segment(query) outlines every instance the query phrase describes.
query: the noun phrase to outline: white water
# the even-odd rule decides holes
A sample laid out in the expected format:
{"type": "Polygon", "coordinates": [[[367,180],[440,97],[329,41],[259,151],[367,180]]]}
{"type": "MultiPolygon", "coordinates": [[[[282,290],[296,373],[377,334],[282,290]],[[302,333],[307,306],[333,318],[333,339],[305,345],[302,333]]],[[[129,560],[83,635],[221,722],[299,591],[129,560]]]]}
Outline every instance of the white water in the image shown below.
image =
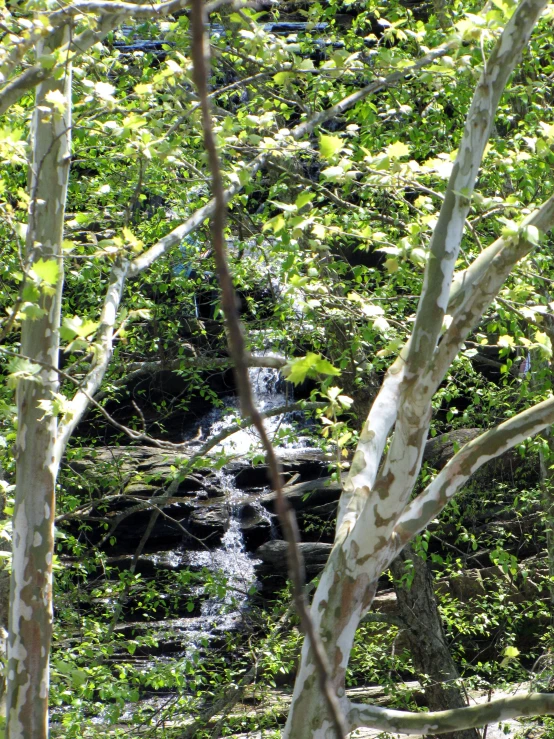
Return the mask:
{"type": "MultiPolygon", "coordinates": [[[[197,643],[208,635],[238,627],[243,619],[249,592],[255,584],[255,566],[257,562],[246,552],[239,517],[241,499],[245,496],[236,486],[234,475],[220,471],[215,471],[215,485],[224,491],[229,509],[229,525],[222,539],[220,547],[212,551],[196,551],[186,553],[186,560],[194,569],[205,568],[226,584],[226,593],[221,597],[211,595],[202,601],[201,609],[202,629],[198,632],[198,622],[190,634],[192,642],[197,643]]],[[[271,368],[250,368],[249,373],[255,403],[262,413],[292,402],[286,393],[279,371],[271,368]]],[[[279,434],[277,450],[305,449],[309,444],[309,437],[300,435],[291,414],[284,413],[264,420],[271,439],[279,434]]],[[[250,428],[241,430],[224,439],[211,453],[223,452],[231,456],[243,456],[260,447],[257,432],[250,428]]],[[[205,438],[212,437],[239,420],[238,402],[233,400],[234,410],[222,413],[220,408],[210,412],[201,425],[208,429],[205,438]]],[[[264,507],[249,498],[249,503],[261,517],[270,522],[272,539],[276,534],[274,521],[264,507]]],[[[198,587],[198,595],[202,595],[202,588],[198,587]]]]}
{"type": "MultiPolygon", "coordinates": [[[[229,524],[217,549],[198,551],[172,551],[149,555],[154,561],[177,570],[187,566],[197,572],[203,568],[211,573],[214,582],[222,584],[221,593],[206,593],[206,586],[198,585],[191,593],[201,601],[200,616],[168,620],[166,625],[161,622],[152,625],[162,629],[172,639],[181,635],[186,646],[184,651],[145,659],[142,664],[137,663],[137,668],[148,672],[159,661],[173,660],[177,657],[183,660],[193,659],[198,650],[206,647],[210,641],[226,632],[243,627],[246,623],[249,594],[256,585],[255,566],[259,562],[246,552],[239,515],[245,498],[261,517],[270,522],[272,539],[276,533],[273,519],[264,507],[236,487],[234,475],[221,471],[214,471],[214,485],[224,492],[229,512],[229,524]]],[[[262,413],[291,402],[284,389],[278,370],[267,368],[253,368],[249,370],[255,403],[262,413]]],[[[299,450],[311,446],[309,437],[300,435],[292,413],[266,418],[266,427],[272,439],[279,433],[276,449],[299,450]],[[289,438],[281,439],[281,433],[289,431],[289,438]]],[[[260,446],[257,434],[250,429],[243,429],[224,440],[213,451],[242,457],[260,446]]],[[[210,438],[239,419],[238,404],[233,400],[234,408],[223,414],[219,408],[211,412],[203,419],[204,439],[210,438]]],[[[135,704],[129,704],[120,719],[123,724],[132,718],[136,709],[135,704]]],[[[141,702],[159,708],[160,701],[165,702],[168,696],[154,696],[141,702]]],[[[103,724],[105,717],[101,713],[94,722],[103,724]]]]}
{"type": "Polygon", "coordinates": [[[222,539],[220,548],[213,551],[191,552],[188,557],[190,564],[196,567],[205,567],[226,583],[226,592],[223,597],[211,596],[202,602],[201,613],[206,622],[206,626],[212,630],[223,631],[237,625],[247,601],[249,591],[255,583],[255,565],[257,561],[253,559],[246,553],[239,520],[237,501],[242,495],[235,485],[233,476],[220,471],[216,473],[217,484],[226,492],[228,505],[230,509],[230,519],[229,526],[222,539]]]}
{"type": "MultiPolygon", "coordinates": [[[[262,414],[281,406],[285,406],[292,403],[292,399],[283,389],[279,371],[274,368],[249,368],[249,373],[254,402],[262,414]]],[[[267,418],[264,423],[271,440],[274,441],[277,449],[295,449],[307,447],[309,441],[308,437],[300,435],[294,421],[294,411],[267,418]]],[[[223,440],[213,449],[212,453],[224,452],[233,456],[243,456],[260,447],[258,433],[250,427],[238,431],[223,440]]],[[[237,401],[233,400],[232,409],[222,413],[221,409],[216,409],[209,414],[207,418],[209,429],[205,435],[206,440],[241,420],[237,401]]]]}

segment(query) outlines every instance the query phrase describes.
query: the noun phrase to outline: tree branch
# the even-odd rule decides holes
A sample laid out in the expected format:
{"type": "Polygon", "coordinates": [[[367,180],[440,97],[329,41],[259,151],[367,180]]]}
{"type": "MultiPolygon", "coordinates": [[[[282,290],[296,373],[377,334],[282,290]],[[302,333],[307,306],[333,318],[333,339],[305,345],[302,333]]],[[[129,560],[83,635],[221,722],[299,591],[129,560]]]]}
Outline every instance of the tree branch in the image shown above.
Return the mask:
{"type": "Polygon", "coordinates": [[[554,423],[554,396],[518,414],[494,428],[487,431],[468,443],[458,451],[422,493],[405,507],[393,530],[393,547],[396,553],[439,514],[448,502],[483,464],[495,458],[554,423]]]}
{"type": "Polygon", "coordinates": [[[530,693],[494,700],[483,704],[436,712],[404,712],[371,705],[357,704],[350,704],[348,711],[349,732],[362,727],[367,727],[392,733],[425,735],[430,734],[439,734],[479,727],[523,716],[554,714],[554,694],[530,693]]]}
{"type": "Polygon", "coordinates": [[[92,366],[80,388],[70,402],[70,408],[65,419],[60,422],[57,443],[57,447],[60,451],[60,458],[71,435],[81,419],[92,398],[99,388],[104,376],[112,355],[114,329],[128,271],[129,263],[123,256],[118,256],[112,268],[100,318],[100,323],[95,342],[95,356],[92,366]]]}
{"type": "MultiPolygon", "coordinates": [[[[453,273],[477,175],[499,101],[509,77],[518,61],[548,0],[521,0],[503,31],[485,65],[473,97],[459,149],[448,184],[438,221],[433,233],[420,302],[412,335],[413,338],[407,360],[410,374],[416,374],[428,366],[441,331],[448,304],[453,273]]],[[[421,385],[425,384],[428,393],[434,394],[434,389],[425,377],[421,385]]]]}
{"type": "Polygon", "coordinates": [[[212,235],[216,267],[221,290],[221,304],[225,316],[230,354],[233,360],[242,414],[250,419],[258,432],[266,454],[273,488],[276,494],[276,507],[286,541],[290,576],[293,584],[294,601],[304,630],[311,644],[316,668],[324,697],[338,739],[345,739],[347,733],[345,721],[331,683],[329,667],[324,649],[311,618],[304,590],[304,565],[298,543],[299,538],[296,520],[293,509],[284,494],[280,466],[258,409],[254,403],[248,371],[247,355],[236,296],[227,260],[224,230],[227,202],[213,128],[208,92],[208,38],[205,30],[206,20],[203,0],[191,0],[191,12],[193,77],[197,87],[201,106],[204,142],[212,175],[213,203],[212,235]]]}
{"type": "MultiPolygon", "coordinates": [[[[167,16],[187,6],[187,0],[172,0],[168,2],[150,5],[120,2],[96,2],[96,0],[85,0],[69,5],[51,14],[49,20],[52,25],[61,27],[73,22],[75,17],[87,12],[100,12],[96,30],[87,29],[67,44],[51,51],[64,60],[50,68],[46,68],[39,63],[30,67],[6,84],[0,94],[0,115],[21,98],[25,93],[50,76],[61,67],[65,65],[66,52],[71,51],[74,59],[79,57],[109,33],[114,30],[131,16],[138,18],[151,18],[167,16]]],[[[14,50],[14,56],[3,71],[5,79],[17,65],[19,57],[14,50]]]]}
{"type": "Polygon", "coordinates": [[[475,261],[454,280],[448,308],[452,316],[452,321],[435,352],[431,367],[432,385],[437,388],[471,330],[478,324],[488,306],[497,295],[505,281],[517,262],[531,252],[535,245],[535,241],[528,238],[528,227],[532,226],[542,232],[549,232],[554,226],[554,196],[552,196],[542,206],[523,221],[516,234],[500,238],[479,254],[475,261]]]}
{"type": "MultiPolygon", "coordinates": [[[[365,501],[355,521],[353,535],[360,545],[359,560],[372,556],[380,546],[379,542],[390,536],[398,510],[406,504],[420,469],[423,451],[431,417],[431,400],[442,378],[431,374],[433,358],[447,308],[453,272],[478,170],[502,91],[545,5],[547,0],[522,0],[507,24],[488,59],[473,97],[459,150],[431,242],[431,253],[427,263],[421,297],[412,334],[393,367],[404,377],[397,402],[398,414],[394,413],[395,428],[388,452],[373,486],[374,471],[379,463],[376,454],[384,448],[382,414],[370,413],[378,427],[365,426],[362,438],[369,438],[369,444],[359,446],[347,483],[350,500],[359,498],[365,501]]],[[[383,388],[375,402],[381,404],[383,388]]],[[[392,418],[394,412],[390,407],[387,414],[392,418]]]]}
{"type": "MultiPolygon", "coordinates": [[[[309,134],[321,124],[343,113],[365,97],[392,86],[449,53],[458,46],[458,41],[450,41],[425,55],[414,64],[406,68],[374,81],[365,87],[347,96],[330,108],[316,113],[307,120],[292,129],[291,136],[296,141],[309,134]]],[[[215,208],[215,200],[211,199],[208,203],[198,210],[183,223],[133,260],[129,272],[130,277],[135,276],[146,269],[160,256],[179,243],[187,236],[198,228],[205,220],[213,215],[215,208]]],[[[271,156],[270,152],[264,152],[253,159],[245,169],[252,178],[266,163],[271,156]]],[[[243,189],[244,185],[237,181],[224,190],[223,196],[226,204],[239,192],[243,189]]]]}

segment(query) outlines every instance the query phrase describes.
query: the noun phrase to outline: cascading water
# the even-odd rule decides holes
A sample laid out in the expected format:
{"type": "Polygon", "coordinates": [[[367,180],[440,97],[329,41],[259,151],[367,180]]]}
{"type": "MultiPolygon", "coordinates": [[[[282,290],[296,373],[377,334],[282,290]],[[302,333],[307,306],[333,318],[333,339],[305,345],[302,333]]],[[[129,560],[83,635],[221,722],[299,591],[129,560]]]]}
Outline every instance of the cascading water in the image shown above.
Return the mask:
{"type": "MultiPolygon", "coordinates": [[[[186,557],[187,563],[195,569],[205,568],[224,584],[225,595],[211,596],[203,600],[201,608],[202,620],[202,631],[196,637],[191,633],[192,641],[198,642],[200,635],[213,634],[239,626],[244,616],[249,592],[255,583],[255,560],[246,551],[241,527],[240,514],[242,503],[245,499],[261,518],[269,522],[272,538],[276,533],[274,521],[265,508],[237,489],[234,475],[223,471],[215,471],[214,476],[216,485],[225,495],[229,513],[229,523],[221,542],[221,546],[215,550],[187,552],[186,557]]],[[[278,407],[285,406],[291,401],[278,370],[263,367],[249,369],[254,400],[260,411],[266,413],[278,407]]],[[[300,435],[295,423],[300,414],[294,412],[282,414],[265,419],[265,424],[271,438],[279,434],[276,450],[304,449],[309,445],[309,437],[300,435]]],[[[243,456],[259,446],[259,438],[253,429],[247,428],[236,432],[223,440],[212,451],[212,455],[223,452],[230,456],[243,456]]],[[[237,411],[214,409],[201,423],[205,438],[210,438],[237,422],[239,417],[237,398],[232,398],[232,405],[237,411]]]]}
{"type": "MultiPolygon", "coordinates": [[[[153,660],[150,654],[135,663],[137,669],[150,673],[162,662],[180,660],[187,671],[200,655],[228,632],[247,627],[249,598],[256,581],[255,567],[259,562],[246,549],[243,532],[245,510],[268,523],[272,538],[276,535],[274,519],[252,493],[252,487],[246,492],[237,487],[237,470],[244,470],[247,465],[233,463],[221,470],[215,468],[209,479],[210,487],[217,492],[214,508],[227,509],[227,524],[219,546],[214,549],[185,549],[166,551],[144,556],[156,566],[176,571],[190,570],[198,580],[198,585],[188,586],[192,601],[196,600],[196,614],[160,621],[121,624],[121,628],[133,634],[136,629],[160,639],[164,646],[153,660]]],[[[266,427],[278,453],[286,450],[288,457],[311,446],[309,436],[302,433],[302,414],[298,412],[278,414],[265,420],[266,427]]],[[[251,368],[250,376],[255,401],[262,414],[290,403],[291,399],[277,369],[251,368]]],[[[243,429],[224,439],[209,453],[214,456],[223,453],[227,457],[244,457],[253,450],[259,450],[259,438],[252,429],[243,429]]],[[[239,417],[237,398],[228,398],[228,410],[214,409],[200,421],[203,433],[198,445],[236,423],[239,417]]],[[[140,699],[143,710],[158,711],[165,707],[172,694],[153,692],[140,699]]],[[[120,718],[122,724],[131,721],[137,707],[129,703],[120,718]]],[[[107,721],[105,711],[94,720],[98,725],[107,721]]],[[[201,505],[211,509],[211,500],[203,498],[201,505]]]]}
{"type": "Polygon", "coordinates": [[[216,479],[226,494],[229,508],[229,525],[222,539],[220,548],[213,551],[192,552],[189,556],[189,562],[196,567],[203,567],[215,573],[222,582],[225,594],[221,596],[210,596],[202,602],[201,613],[207,627],[214,631],[224,631],[236,625],[246,605],[248,594],[255,582],[254,566],[256,562],[246,553],[238,515],[239,511],[238,501],[242,495],[236,487],[233,475],[222,472],[216,472],[216,479]]]}
{"type": "MultiPolygon", "coordinates": [[[[277,369],[262,367],[249,368],[249,373],[254,402],[262,414],[280,407],[285,407],[291,403],[291,398],[277,369]]],[[[301,414],[297,410],[270,417],[265,419],[265,426],[277,449],[293,449],[306,447],[309,443],[308,437],[299,433],[295,421],[300,420],[301,414]]],[[[202,423],[203,436],[207,439],[218,434],[239,420],[237,399],[233,397],[227,410],[215,409],[209,413],[202,423]]],[[[243,456],[260,444],[256,431],[250,427],[238,431],[221,441],[215,448],[215,452],[223,451],[230,455],[243,456]]]]}

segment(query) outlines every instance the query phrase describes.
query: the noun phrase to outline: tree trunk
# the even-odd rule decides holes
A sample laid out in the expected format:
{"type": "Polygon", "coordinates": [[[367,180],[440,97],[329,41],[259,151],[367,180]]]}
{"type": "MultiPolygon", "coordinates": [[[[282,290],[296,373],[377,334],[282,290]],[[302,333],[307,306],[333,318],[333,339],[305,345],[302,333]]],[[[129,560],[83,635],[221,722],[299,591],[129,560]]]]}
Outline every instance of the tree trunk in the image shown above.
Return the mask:
{"type": "MultiPolygon", "coordinates": [[[[415,553],[411,546],[407,546],[391,564],[390,568],[394,577],[394,585],[397,598],[399,616],[406,623],[408,639],[414,667],[421,676],[425,676],[424,689],[428,708],[433,711],[465,707],[467,703],[464,693],[458,681],[460,676],[447,644],[436,600],[433,577],[424,560],[415,553]]],[[[475,728],[441,735],[447,739],[479,739],[479,733],[475,728]]]]}
{"type": "MultiPolygon", "coordinates": [[[[52,630],[52,563],[54,544],[55,489],[60,453],[57,443],[57,417],[48,407],[59,387],[57,371],[59,344],[59,330],[63,276],[62,245],[63,223],[70,159],[71,72],[68,65],[60,79],[49,79],[38,86],[31,133],[32,157],[30,177],[30,202],[25,261],[28,271],[40,261],[48,263],[48,275],[42,281],[29,275],[27,283],[35,282],[37,291],[36,301],[41,311],[40,317],[22,321],[21,354],[41,364],[31,379],[20,379],[17,390],[18,428],[16,447],[16,491],[13,522],[13,557],[10,600],[7,684],[7,739],[48,739],[49,658],[52,630]]],[[[48,42],[53,49],[62,40],[58,32],[48,42]]],[[[37,57],[50,52],[50,46],[37,48],[37,57]]]]}
{"type": "MultiPolygon", "coordinates": [[[[2,665],[2,669],[0,679],[0,716],[5,718],[6,700],[6,674],[5,665],[7,654],[8,620],[10,580],[9,568],[2,562],[0,562],[0,660],[2,665]]],[[[6,493],[1,483],[6,481],[4,471],[0,466],[0,521],[4,521],[7,517],[4,511],[6,504],[6,493]]],[[[11,548],[9,541],[3,538],[0,541],[0,552],[8,552],[11,548]]]]}
{"type": "Polygon", "coordinates": [[[540,474],[542,501],[544,509],[547,557],[549,573],[549,591],[551,604],[554,604],[554,479],[552,465],[554,462],[554,441],[551,428],[543,433],[549,448],[540,450],[540,474]]]}

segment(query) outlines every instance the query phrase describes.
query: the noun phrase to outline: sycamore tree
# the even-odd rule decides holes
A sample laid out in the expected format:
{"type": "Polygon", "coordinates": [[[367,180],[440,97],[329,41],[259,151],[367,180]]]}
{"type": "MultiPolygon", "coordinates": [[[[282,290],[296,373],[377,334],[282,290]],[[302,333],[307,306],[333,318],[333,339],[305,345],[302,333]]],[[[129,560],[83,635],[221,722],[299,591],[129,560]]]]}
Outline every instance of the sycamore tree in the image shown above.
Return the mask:
{"type": "MultiPolygon", "coordinates": [[[[452,33],[408,19],[389,24],[369,57],[360,32],[370,35],[370,13],[346,38],[356,51],[338,51],[317,67],[307,47],[271,36],[248,7],[220,16],[225,34],[209,37],[216,71],[233,69],[233,77],[209,91],[201,13],[217,14],[220,4],[188,7],[177,0],[157,5],[84,0],[52,9],[48,3],[3,9],[7,34],[2,41],[0,108],[6,123],[0,147],[6,162],[3,239],[10,243],[4,275],[8,288],[1,331],[10,387],[17,387],[12,576],[7,661],[7,738],[48,736],[49,655],[52,629],[52,578],[56,479],[66,446],[119,357],[125,356],[121,341],[137,342],[131,319],[146,319],[147,294],[164,274],[160,265],[182,263],[184,240],[196,231],[206,236],[206,220],[213,216],[219,273],[225,276],[224,207],[266,196],[279,212],[265,215],[264,232],[283,247],[276,260],[290,288],[289,303],[300,295],[309,323],[344,307],[343,289],[325,286],[334,269],[324,244],[341,236],[371,242],[385,254],[390,275],[423,269],[421,293],[411,335],[404,325],[393,337],[382,311],[368,297],[370,282],[346,297],[349,313],[371,318],[372,337],[382,332],[380,362],[397,353],[364,423],[340,504],[335,545],[303,624],[308,633],[285,735],[297,738],[343,735],[361,726],[407,733],[449,732],[513,716],[554,712],[554,700],[549,694],[527,695],[439,714],[409,714],[347,701],[344,680],[356,627],[371,605],[379,575],[409,541],[437,515],[480,465],[554,423],[554,401],[550,398],[511,417],[465,446],[416,498],[412,498],[431,421],[433,399],[457,355],[513,272],[554,225],[553,200],[537,205],[531,195],[509,203],[518,218],[505,223],[497,239],[494,227],[480,232],[487,242],[465,265],[458,260],[469,212],[483,205],[487,221],[498,212],[473,193],[504,90],[537,25],[549,23],[544,0],[524,0],[463,18],[452,33]],[[425,115],[432,120],[435,91],[465,72],[474,85],[460,84],[466,125],[447,129],[459,139],[457,155],[402,164],[411,148],[386,125],[371,141],[372,109],[363,102],[380,93],[406,94],[404,85],[430,74],[434,81],[425,115]],[[130,59],[117,50],[115,30],[125,23],[155,25],[166,34],[162,56],[130,59]],[[389,207],[409,185],[420,192],[413,219],[389,207]],[[315,183],[297,170],[299,161],[316,157],[328,164],[315,183]],[[146,218],[139,210],[153,189],[163,192],[165,207],[146,218]],[[351,121],[340,136],[323,127],[352,110],[351,121]],[[438,194],[428,181],[452,164],[447,185],[438,194]],[[189,14],[196,20],[194,66],[191,60],[189,14]],[[288,182],[305,190],[287,203],[288,182]],[[208,97],[214,98],[215,137],[211,125],[208,97]],[[247,103],[232,98],[237,89],[249,91],[247,103]],[[215,200],[209,200],[209,176],[213,178],[215,200]],[[362,138],[358,128],[365,115],[368,126],[362,138]],[[61,341],[69,360],[60,366],[61,341]],[[315,152],[313,133],[321,134],[315,152]]],[[[239,369],[254,361],[241,345],[229,291],[224,306],[234,362],[239,369]]],[[[316,352],[289,362],[289,371],[297,381],[310,371],[327,368],[316,352]]],[[[547,160],[552,132],[547,123],[533,144],[540,160],[547,160]]],[[[336,5],[325,11],[318,4],[307,16],[312,23],[320,13],[333,27],[336,5]]],[[[185,259],[203,261],[205,249],[190,243],[185,259]]],[[[313,337],[314,350],[324,353],[327,335],[313,337]]],[[[391,119],[408,113],[406,102],[390,112],[391,119]]],[[[361,392],[367,378],[361,370],[354,384],[361,392]]],[[[176,284],[184,288],[187,276],[172,273],[176,284]]],[[[230,260],[240,276],[241,254],[230,260]]],[[[255,422],[255,409],[245,403],[246,415],[255,422]]],[[[434,133],[433,147],[445,134],[434,133]]]]}
{"type": "MultiPolygon", "coordinates": [[[[134,196],[140,200],[143,169],[152,158],[175,167],[177,181],[183,182],[182,173],[197,167],[169,139],[178,135],[198,105],[190,101],[189,62],[179,51],[158,70],[145,63],[139,83],[119,60],[117,50],[107,57],[99,42],[126,20],[161,19],[182,9],[184,3],[175,1],[152,6],[117,3],[70,4],[52,11],[47,6],[3,11],[11,32],[4,41],[2,71],[5,82],[0,95],[0,110],[6,114],[4,149],[14,170],[8,171],[7,190],[18,193],[19,203],[14,209],[10,194],[5,204],[5,229],[14,246],[6,273],[18,282],[2,328],[11,386],[17,386],[17,438],[15,446],[15,500],[13,514],[13,549],[7,653],[7,737],[46,737],[48,730],[49,655],[52,631],[52,574],[56,479],[67,443],[98,391],[113,354],[114,334],[121,334],[130,312],[120,313],[126,282],[137,278],[206,221],[215,208],[210,200],[172,230],[163,226],[164,235],[146,248],[129,227],[130,210],[113,218],[119,234],[99,242],[95,235],[87,241],[63,239],[69,225],[64,220],[73,146],[94,147],[117,182],[118,167],[130,164],[139,171],[134,196]],[[100,297],[88,291],[91,303],[83,316],[62,315],[62,301],[70,309],[77,291],[99,274],[100,297]],[[26,154],[21,118],[29,122],[30,146],[27,192],[21,186],[20,170],[26,154]],[[59,369],[60,335],[67,341],[73,372],[59,369]],[[100,69],[106,74],[113,69],[121,74],[119,102],[112,82],[94,79],[100,69]],[[169,116],[164,98],[177,92],[183,96],[177,112],[172,102],[169,116]],[[92,268],[64,269],[70,258],[86,260],[92,268]],[[160,101],[146,129],[140,116],[148,113],[153,99],[160,101]],[[129,85],[134,85],[133,103],[127,107],[123,104],[129,85]],[[115,146],[105,145],[107,135],[114,132],[115,146]]],[[[235,196],[268,160],[271,149],[294,142],[376,90],[401,79],[404,72],[395,72],[389,78],[346,96],[339,89],[338,101],[327,110],[317,111],[275,141],[250,162],[232,162],[225,199],[235,196]]],[[[295,58],[280,42],[263,51],[255,37],[252,50],[272,59],[276,76],[281,65],[295,58]]],[[[445,54],[446,46],[413,63],[414,70],[445,54]]],[[[188,28],[186,17],[173,26],[175,38],[182,43],[188,28]]],[[[77,213],[76,226],[90,222],[86,214],[77,213]]],[[[106,183],[94,192],[97,198],[111,190],[106,183]]],[[[72,203],[82,205],[78,186],[72,203]]],[[[129,196],[123,188],[119,201],[129,203],[129,196]]],[[[188,214],[181,197],[181,213],[188,214]]],[[[198,148],[193,135],[191,151],[198,148]]]]}

